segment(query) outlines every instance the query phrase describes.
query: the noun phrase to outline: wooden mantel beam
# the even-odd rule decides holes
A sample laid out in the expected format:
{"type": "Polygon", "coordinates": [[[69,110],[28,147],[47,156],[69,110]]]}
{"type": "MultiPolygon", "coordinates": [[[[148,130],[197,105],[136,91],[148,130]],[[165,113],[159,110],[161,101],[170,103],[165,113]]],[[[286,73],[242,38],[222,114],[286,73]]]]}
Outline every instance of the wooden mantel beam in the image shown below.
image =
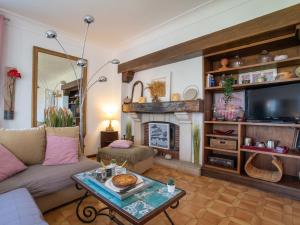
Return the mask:
{"type": "Polygon", "coordinates": [[[283,29],[286,27],[294,27],[298,24],[300,24],[300,4],[295,5],[249,21],[209,34],[204,36],[187,41],[147,55],[135,59],[121,64],[118,67],[118,73],[125,73],[130,71],[131,74],[135,72],[177,62],[202,55],[205,50],[224,44],[233,42],[262,34],[266,34],[275,30],[283,29]]]}

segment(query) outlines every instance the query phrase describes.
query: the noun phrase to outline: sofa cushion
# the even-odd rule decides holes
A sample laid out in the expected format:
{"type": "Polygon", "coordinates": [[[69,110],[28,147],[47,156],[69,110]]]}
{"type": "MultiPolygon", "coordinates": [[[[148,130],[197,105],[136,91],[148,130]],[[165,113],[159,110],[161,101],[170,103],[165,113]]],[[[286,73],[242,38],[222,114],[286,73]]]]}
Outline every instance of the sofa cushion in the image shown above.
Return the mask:
{"type": "MultiPolygon", "coordinates": [[[[46,135],[53,136],[68,137],[75,138],[79,138],[80,132],[78,125],[77,127],[46,127],[46,135]]],[[[81,155],[80,144],[79,146],[78,144],[78,151],[80,157],[81,155]]]]}
{"type": "Polygon", "coordinates": [[[17,189],[0,195],[0,224],[3,225],[48,225],[44,220],[40,211],[33,199],[29,193],[25,188],[20,188],[22,189],[17,189]]]}
{"type": "Polygon", "coordinates": [[[45,127],[39,127],[35,128],[20,130],[10,130],[0,129],[0,143],[5,147],[24,163],[28,165],[40,164],[44,161],[44,157],[46,145],[45,127]]]}
{"type": "Polygon", "coordinates": [[[6,192],[14,189],[24,187],[28,189],[31,194],[35,197],[41,196],[52,193],[73,184],[74,183],[71,177],[74,174],[93,169],[94,169],[100,166],[95,160],[91,160],[81,156],[78,163],[74,164],[63,165],[53,166],[33,165],[28,167],[28,169],[11,177],[0,183],[0,193],[6,192]]]}
{"type": "Polygon", "coordinates": [[[133,143],[132,141],[128,140],[116,140],[109,144],[109,147],[114,148],[121,148],[126,149],[131,147],[133,143]]]}
{"type": "Polygon", "coordinates": [[[44,165],[60,165],[67,164],[78,163],[78,138],[67,137],[53,136],[47,135],[47,143],[45,160],[43,164],[44,165]]]}
{"type": "Polygon", "coordinates": [[[26,169],[27,167],[10,152],[2,145],[0,143],[0,182],[17,173],[22,171],[26,169]]]}

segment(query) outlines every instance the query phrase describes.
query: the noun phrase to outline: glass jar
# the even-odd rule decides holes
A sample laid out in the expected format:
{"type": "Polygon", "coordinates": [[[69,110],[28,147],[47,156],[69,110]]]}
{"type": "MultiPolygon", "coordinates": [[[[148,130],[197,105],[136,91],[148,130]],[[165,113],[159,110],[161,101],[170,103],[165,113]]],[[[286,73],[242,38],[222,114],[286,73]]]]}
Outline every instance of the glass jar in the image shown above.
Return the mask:
{"type": "Polygon", "coordinates": [[[259,56],[258,61],[260,63],[264,63],[273,61],[273,57],[272,56],[267,50],[263,50],[259,56]]]}
{"type": "Polygon", "coordinates": [[[231,64],[231,67],[235,67],[234,68],[242,66],[244,64],[242,59],[241,59],[237,54],[231,64]]]}

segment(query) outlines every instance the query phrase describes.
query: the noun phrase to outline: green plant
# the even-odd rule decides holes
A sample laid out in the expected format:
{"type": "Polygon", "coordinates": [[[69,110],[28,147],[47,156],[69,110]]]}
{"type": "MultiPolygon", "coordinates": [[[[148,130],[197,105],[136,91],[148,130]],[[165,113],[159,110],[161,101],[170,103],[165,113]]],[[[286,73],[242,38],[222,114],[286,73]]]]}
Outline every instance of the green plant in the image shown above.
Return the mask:
{"type": "Polygon", "coordinates": [[[171,186],[173,186],[175,183],[174,179],[170,178],[169,177],[167,184],[171,186]]]}
{"type": "Polygon", "coordinates": [[[110,163],[112,164],[116,164],[116,159],[111,159],[110,163]]]}
{"type": "Polygon", "coordinates": [[[72,112],[68,109],[65,108],[49,107],[44,111],[45,124],[46,126],[51,127],[69,127],[73,126],[73,116],[72,112]]]}
{"type": "Polygon", "coordinates": [[[234,83],[234,78],[230,77],[226,77],[228,78],[225,78],[223,87],[224,89],[223,94],[224,92],[224,100],[225,104],[226,104],[231,101],[232,97],[233,87],[232,87],[234,83]]]}
{"type": "Polygon", "coordinates": [[[198,125],[194,125],[193,132],[193,139],[194,155],[194,162],[195,164],[199,164],[200,156],[200,129],[198,125]]]}
{"type": "Polygon", "coordinates": [[[126,127],[126,140],[131,140],[132,136],[132,126],[131,122],[127,122],[126,127]]]}

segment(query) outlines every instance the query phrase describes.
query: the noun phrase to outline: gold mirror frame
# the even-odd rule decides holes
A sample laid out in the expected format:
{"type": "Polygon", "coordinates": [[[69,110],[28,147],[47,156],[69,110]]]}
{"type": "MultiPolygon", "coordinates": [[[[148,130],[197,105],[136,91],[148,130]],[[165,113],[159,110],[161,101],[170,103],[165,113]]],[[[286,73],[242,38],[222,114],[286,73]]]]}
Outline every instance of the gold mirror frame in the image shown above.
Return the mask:
{"type": "MultiPolygon", "coordinates": [[[[33,59],[32,86],[32,118],[31,116],[32,123],[32,127],[36,127],[37,125],[37,96],[38,76],[38,53],[43,53],[63,58],[68,59],[74,61],[76,61],[80,58],[71,55],[67,55],[63,53],[54,51],[47,49],[35,46],[33,46],[33,59]]],[[[84,103],[83,114],[83,127],[84,133],[85,135],[86,125],[86,106],[87,98],[86,98],[84,103]]],[[[87,67],[85,67],[83,73],[83,89],[87,88],[86,87],[87,77],[87,67]]]]}

